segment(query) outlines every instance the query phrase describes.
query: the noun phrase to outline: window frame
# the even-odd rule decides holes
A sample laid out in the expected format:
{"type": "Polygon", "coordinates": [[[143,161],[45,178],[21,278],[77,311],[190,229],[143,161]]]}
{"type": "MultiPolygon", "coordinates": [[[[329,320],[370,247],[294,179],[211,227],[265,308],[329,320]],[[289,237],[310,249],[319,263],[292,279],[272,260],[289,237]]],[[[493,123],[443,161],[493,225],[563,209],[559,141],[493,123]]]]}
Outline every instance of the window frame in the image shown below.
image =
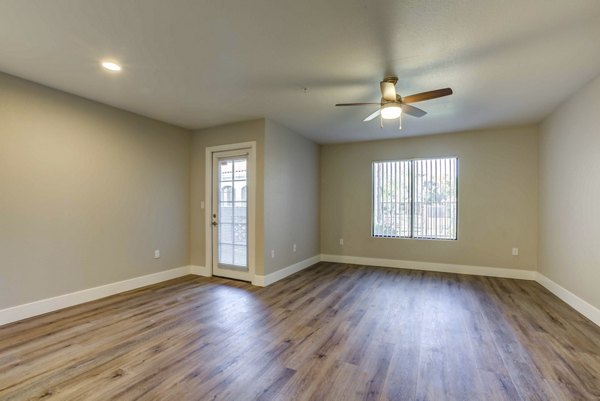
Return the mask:
{"type": "Polygon", "coordinates": [[[404,240],[446,241],[459,241],[459,210],[460,212],[459,203],[459,182],[460,158],[456,155],[449,155],[447,156],[423,157],[409,158],[389,159],[371,160],[371,185],[370,236],[375,239],[404,240]],[[435,238],[413,237],[414,227],[413,228],[414,211],[414,168],[413,161],[422,160],[439,160],[442,159],[456,159],[456,174],[455,178],[456,198],[456,221],[455,238],[435,238]],[[374,219],[375,207],[375,179],[374,175],[375,163],[398,162],[407,162],[411,162],[411,183],[410,181],[411,192],[410,196],[412,207],[411,205],[410,223],[411,236],[380,236],[374,234],[375,223],[374,219]]]}

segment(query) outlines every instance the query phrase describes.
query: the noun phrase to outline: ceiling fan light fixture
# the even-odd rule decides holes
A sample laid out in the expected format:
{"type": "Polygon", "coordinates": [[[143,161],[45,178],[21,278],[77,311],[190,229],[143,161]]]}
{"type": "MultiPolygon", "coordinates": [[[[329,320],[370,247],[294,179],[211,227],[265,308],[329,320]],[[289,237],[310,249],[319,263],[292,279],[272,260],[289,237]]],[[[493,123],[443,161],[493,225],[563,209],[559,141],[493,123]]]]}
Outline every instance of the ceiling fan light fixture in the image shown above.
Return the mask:
{"type": "Polygon", "coordinates": [[[389,104],[384,104],[381,109],[381,115],[383,119],[395,119],[400,117],[402,112],[401,106],[395,103],[387,103],[389,104]]]}

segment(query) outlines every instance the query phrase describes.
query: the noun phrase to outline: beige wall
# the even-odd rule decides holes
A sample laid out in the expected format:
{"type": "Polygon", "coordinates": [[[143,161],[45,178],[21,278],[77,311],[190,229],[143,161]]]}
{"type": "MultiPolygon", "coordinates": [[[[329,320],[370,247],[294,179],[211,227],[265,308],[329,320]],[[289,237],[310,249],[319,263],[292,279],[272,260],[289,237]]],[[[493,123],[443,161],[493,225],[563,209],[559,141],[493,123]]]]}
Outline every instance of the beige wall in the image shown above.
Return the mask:
{"type": "Polygon", "coordinates": [[[600,254],[594,245],[600,229],[591,223],[600,219],[594,203],[600,194],[594,180],[600,173],[600,164],[596,163],[600,148],[599,119],[596,112],[600,107],[600,78],[589,84],[542,124],[540,137],[536,126],[324,146],[317,145],[271,121],[262,119],[191,132],[0,73],[0,279],[0,309],[36,300],[189,264],[205,265],[204,212],[199,203],[204,200],[205,147],[249,141],[257,141],[257,274],[265,275],[320,253],[327,254],[527,269],[539,269],[546,276],[600,308],[600,298],[593,284],[600,280],[597,264],[600,254]],[[459,156],[459,241],[439,241],[370,238],[371,161],[436,156],[459,156]],[[539,210],[540,229],[538,250],[538,166],[540,187],[539,210]],[[153,249],[161,249],[161,259],[153,259],[153,249]],[[511,247],[519,247],[520,256],[511,256],[511,247]],[[271,260],[270,249],[275,249],[276,257],[271,260]],[[297,243],[297,253],[292,252],[292,243],[297,243]]]}
{"type": "Polygon", "coordinates": [[[265,133],[265,194],[264,198],[265,216],[265,237],[264,241],[265,273],[271,273],[319,254],[319,145],[291,131],[272,121],[267,119],[265,133]],[[275,250],[275,258],[271,257],[271,250],[275,250]],[[293,244],[296,244],[296,252],[293,251],[293,244]]]}
{"type": "Polygon", "coordinates": [[[191,234],[190,238],[191,258],[192,265],[205,266],[205,210],[200,207],[203,200],[208,208],[209,200],[205,198],[205,157],[206,147],[252,141],[257,142],[256,157],[257,178],[256,187],[256,245],[256,274],[264,275],[264,255],[263,250],[264,226],[264,144],[265,120],[261,119],[198,130],[194,132],[192,143],[191,184],[191,234]]]}
{"type": "Polygon", "coordinates": [[[491,130],[389,140],[323,146],[321,150],[321,253],[327,254],[498,267],[533,270],[537,268],[537,126],[491,130]],[[435,157],[438,156],[459,156],[459,221],[457,241],[444,241],[372,238],[370,234],[371,210],[371,162],[375,160],[435,157]],[[511,256],[512,247],[519,247],[520,256],[511,256]],[[339,245],[339,238],[344,238],[344,246],[339,245]]]}
{"type": "Polygon", "coordinates": [[[315,255],[319,254],[318,187],[319,146],[310,141],[269,120],[261,119],[195,131],[192,142],[191,207],[191,264],[199,266],[206,266],[205,237],[205,210],[200,207],[203,200],[207,208],[210,202],[205,196],[205,153],[207,147],[253,141],[257,142],[256,235],[256,275],[265,275],[315,255]],[[297,243],[297,253],[292,252],[292,243],[297,243]],[[276,257],[271,259],[271,249],[275,249],[276,257]],[[295,212],[289,213],[290,205],[294,205],[295,212]],[[291,187],[292,182],[296,182],[296,187],[291,187]]]}
{"type": "Polygon", "coordinates": [[[189,171],[191,132],[0,73],[0,309],[11,306],[189,264],[189,171]],[[153,250],[161,249],[161,259],[153,259],[153,250]]]}
{"type": "Polygon", "coordinates": [[[540,239],[539,244],[540,272],[557,283],[600,309],[600,249],[598,245],[600,236],[600,209],[598,208],[600,196],[600,77],[589,84],[556,110],[541,126],[540,143],[540,239]]]}

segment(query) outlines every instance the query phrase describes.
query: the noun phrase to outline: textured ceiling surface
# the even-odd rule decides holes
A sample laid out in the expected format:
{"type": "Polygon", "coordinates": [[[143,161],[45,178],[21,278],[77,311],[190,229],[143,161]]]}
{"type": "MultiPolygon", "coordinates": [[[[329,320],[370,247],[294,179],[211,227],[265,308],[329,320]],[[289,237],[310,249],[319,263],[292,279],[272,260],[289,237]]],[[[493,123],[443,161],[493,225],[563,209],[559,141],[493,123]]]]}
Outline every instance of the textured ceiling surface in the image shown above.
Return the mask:
{"type": "Polygon", "coordinates": [[[596,0],[389,0],[141,0],[119,1],[93,0],[1,0],[0,5],[0,71],[187,128],[199,128],[261,117],[268,117],[320,143],[367,140],[465,130],[537,122],[559,106],[563,100],[600,73],[600,1],[596,0]],[[454,89],[454,96],[417,104],[430,114],[420,119],[405,116],[401,132],[391,120],[380,130],[378,118],[366,124],[361,120],[376,109],[371,107],[335,108],[334,103],[379,101],[379,82],[385,75],[398,75],[398,92],[403,95],[449,86],[454,89]],[[100,69],[99,60],[108,57],[120,61],[125,69],[117,75],[100,69]]]}

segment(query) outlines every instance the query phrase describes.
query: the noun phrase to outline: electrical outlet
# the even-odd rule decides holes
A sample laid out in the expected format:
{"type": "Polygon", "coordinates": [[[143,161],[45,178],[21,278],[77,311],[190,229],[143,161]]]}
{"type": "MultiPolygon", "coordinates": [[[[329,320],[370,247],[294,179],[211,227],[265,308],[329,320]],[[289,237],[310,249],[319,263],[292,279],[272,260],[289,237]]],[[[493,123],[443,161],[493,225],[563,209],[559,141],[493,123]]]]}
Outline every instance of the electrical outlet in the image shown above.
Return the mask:
{"type": "Polygon", "coordinates": [[[275,251],[273,248],[271,251],[271,258],[275,258],[275,251]]]}
{"type": "Polygon", "coordinates": [[[518,256],[519,254],[519,248],[512,248],[512,255],[514,256],[518,256]]]}
{"type": "Polygon", "coordinates": [[[296,244],[293,244],[293,252],[296,252],[297,250],[296,244]]]}
{"type": "Polygon", "coordinates": [[[201,209],[204,209],[205,207],[205,202],[203,201],[201,201],[200,204],[201,209]]]}
{"type": "Polygon", "coordinates": [[[160,258],[160,250],[158,249],[157,248],[154,252],[154,258],[156,259],[160,258]]]}
{"type": "Polygon", "coordinates": [[[344,245],[344,239],[342,238],[339,239],[339,244],[342,245],[344,245]]]}

